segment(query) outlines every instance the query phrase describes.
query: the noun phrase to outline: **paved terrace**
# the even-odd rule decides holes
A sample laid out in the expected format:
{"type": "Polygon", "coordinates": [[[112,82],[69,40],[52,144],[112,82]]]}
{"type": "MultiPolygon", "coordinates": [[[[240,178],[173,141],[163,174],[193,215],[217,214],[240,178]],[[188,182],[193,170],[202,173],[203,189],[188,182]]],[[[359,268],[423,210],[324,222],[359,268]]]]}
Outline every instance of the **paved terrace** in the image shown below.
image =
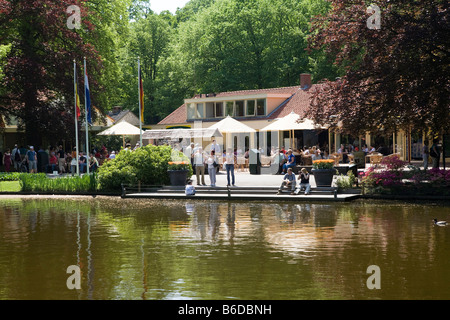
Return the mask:
{"type": "Polygon", "coordinates": [[[311,190],[311,194],[305,196],[303,192],[298,195],[290,195],[290,190],[285,190],[282,195],[277,195],[277,191],[281,184],[284,175],[270,175],[264,174],[258,175],[245,172],[235,171],[235,187],[227,188],[227,177],[226,172],[220,171],[216,176],[216,187],[210,187],[209,175],[205,175],[205,181],[208,186],[197,186],[196,176],[192,175],[192,180],[196,190],[196,196],[187,197],[184,192],[184,187],[176,187],[168,186],[161,189],[137,192],[137,190],[127,190],[125,198],[150,198],[173,199],[180,199],[225,200],[266,201],[347,201],[358,198],[360,194],[335,194],[335,188],[317,188],[313,175],[310,176],[311,190]]]}

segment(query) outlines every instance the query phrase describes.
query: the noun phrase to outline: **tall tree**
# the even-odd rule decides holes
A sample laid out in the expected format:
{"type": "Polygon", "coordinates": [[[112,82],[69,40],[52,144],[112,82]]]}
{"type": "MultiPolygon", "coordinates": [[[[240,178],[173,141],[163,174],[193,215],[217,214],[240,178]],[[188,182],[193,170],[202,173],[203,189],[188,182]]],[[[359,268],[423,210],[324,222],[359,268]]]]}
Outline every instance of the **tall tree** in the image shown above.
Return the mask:
{"type": "MultiPolygon", "coordinates": [[[[27,143],[39,145],[44,135],[64,135],[67,130],[67,125],[72,118],[72,100],[68,98],[73,96],[73,59],[80,61],[86,56],[92,63],[92,67],[102,65],[99,57],[93,46],[84,42],[79,33],[67,27],[67,20],[69,16],[65,13],[69,6],[75,4],[81,8],[81,16],[86,18],[89,13],[84,5],[84,1],[49,0],[35,1],[18,0],[9,2],[9,10],[0,18],[3,22],[1,35],[2,43],[10,43],[10,50],[2,61],[4,76],[1,83],[4,90],[0,104],[8,113],[17,117],[25,130],[27,143]]],[[[87,20],[83,23],[87,31],[92,32],[95,27],[87,20]]]]}
{"type": "Polygon", "coordinates": [[[323,48],[331,55],[335,56],[335,63],[345,69],[345,73],[339,81],[327,82],[315,92],[310,116],[320,123],[330,123],[330,117],[336,117],[334,124],[341,124],[343,130],[361,134],[366,131],[393,130],[397,128],[434,129],[437,133],[447,128],[450,121],[450,110],[449,99],[450,81],[448,76],[450,72],[449,49],[449,9],[447,1],[408,1],[404,0],[376,2],[381,10],[380,14],[381,20],[380,29],[376,29],[367,24],[368,17],[374,18],[374,12],[367,13],[368,4],[364,1],[352,1],[334,0],[329,14],[315,21],[311,47],[323,48]]]}
{"type": "Polygon", "coordinates": [[[124,57],[122,69],[125,73],[124,80],[122,84],[124,87],[123,106],[131,110],[138,114],[137,77],[137,59],[140,58],[144,90],[145,95],[144,98],[144,118],[145,123],[151,123],[158,122],[159,118],[159,112],[154,104],[157,87],[157,81],[159,74],[159,62],[164,56],[171,37],[172,29],[170,25],[171,20],[166,13],[157,14],[153,13],[142,15],[141,18],[131,24],[130,36],[127,45],[127,51],[124,57]]]}

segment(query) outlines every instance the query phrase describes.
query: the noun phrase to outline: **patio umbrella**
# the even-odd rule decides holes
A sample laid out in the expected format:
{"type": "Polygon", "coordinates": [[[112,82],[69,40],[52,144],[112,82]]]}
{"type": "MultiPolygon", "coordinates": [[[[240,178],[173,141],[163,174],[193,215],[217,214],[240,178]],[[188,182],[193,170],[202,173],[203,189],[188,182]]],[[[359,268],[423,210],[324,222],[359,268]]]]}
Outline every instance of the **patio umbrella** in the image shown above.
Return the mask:
{"type": "Polygon", "coordinates": [[[294,130],[313,130],[322,128],[321,126],[316,124],[311,120],[306,118],[302,119],[298,114],[292,112],[284,117],[276,120],[259,131],[263,131],[261,132],[268,131],[289,131],[291,143],[291,147],[292,146],[294,134],[294,130]]]}
{"type": "Polygon", "coordinates": [[[134,135],[140,135],[140,129],[133,125],[125,121],[122,121],[115,125],[114,125],[107,129],[99,133],[98,135],[122,135],[123,137],[123,144],[125,148],[125,136],[134,135]]]}
{"type": "Polygon", "coordinates": [[[225,133],[252,133],[256,132],[256,130],[246,125],[241,122],[236,120],[230,116],[227,116],[227,117],[215,124],[209,127],[209,129],[218,129],[220,132],[225,133]]]}
{"type": "Polygon", "coordinates": [[[312,120],[305,118],[301,119],[299,115],[293,112],[284,117],[278,119],[260,130],[261,131],[277,131],[300,130],[312,130],[321,128],[321,126],[315,124],[312,120]],[[297,121],[302,120],[299,122],[297,121]]]}

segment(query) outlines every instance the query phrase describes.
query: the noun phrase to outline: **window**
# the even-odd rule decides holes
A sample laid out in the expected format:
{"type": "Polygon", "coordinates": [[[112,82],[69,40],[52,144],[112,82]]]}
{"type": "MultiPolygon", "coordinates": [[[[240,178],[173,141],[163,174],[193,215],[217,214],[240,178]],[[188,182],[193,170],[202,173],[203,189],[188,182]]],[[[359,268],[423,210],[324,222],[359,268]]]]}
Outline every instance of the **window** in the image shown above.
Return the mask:
{"type": "Polygon", "coordinates": [[[259,99],[257,100],[256,115],[258,116],[265,115],[266,113],[266,100],[264,99],[259,99]]]}
{"type": "Polygon", "coordinates": [[[187,119],[191,119],[195,118],[195,104],[193,103],[191,103],[187,105],[187,119]]]}
{"type": "Polygon", "coordinates": [[[222,117],[224,116],[223,107],[223,102],[216,102],[215,105],[215,117],[222,117]]]}
{"type": "Polygon", "coordinates": [[[235,116],[239,117],[243,117],[245,115],[244,112],[244,101],[236,101],[235,104],[235,116]]]}
{"type": "Polygon", "coordinates": [[[255,114],[255,100],[249,100],[248,99],[247,104],[246,116],[254,116],[255,114]]]}
{"type": "Polygon", "coordinates": [[[214,116],[214,103],[212,102],[207,102],[205,105],[205,118],[213,118],[214,116]]]}
{"type": "Polygon", "coordinates": [[[197,119],[201,119],[204,118],[204,105],[203,103],[199,103],[197,104],[196,113],[196,117],[197,119]]]}
{"type": "Polygon", "coordinates": [[[226,101],[225,112],[225,116],[233,116],[234,114],[233,110],[234,104],[234,102],[232,101],[228,101],[227,103],[226,101]]]}

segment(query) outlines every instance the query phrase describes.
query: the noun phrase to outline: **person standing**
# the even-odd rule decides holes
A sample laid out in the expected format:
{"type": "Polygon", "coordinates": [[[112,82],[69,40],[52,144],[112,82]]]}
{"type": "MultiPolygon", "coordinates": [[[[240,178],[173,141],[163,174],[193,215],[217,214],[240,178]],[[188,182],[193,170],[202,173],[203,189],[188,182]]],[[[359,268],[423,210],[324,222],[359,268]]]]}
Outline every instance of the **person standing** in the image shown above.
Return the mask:
{"type": "Polygon", "coordinates": [[[205,175],[205,167],[204,160],[205,162],[203,151],[201,147],[198,147],[194,156],[195,174],[196,172],[197,185],[206,185],[205,180],[204,173],[205,175]],[[201,176],[201,182],[200,179],[200,174],[201,176]]]}
{"type": "Polygon", "coordinates": [[[5,172],[10,172],[11,164],[13,164],[12,160],[12,156],[10,152],[10,151],[9,147],[4,154],[3,157],[3,163],[5,167],[5,172]]]}
{"type": "Polygon", "coordinates": [[[215,152],[216,160],[218,164],[222,162],[222,151],[220,145],[215,141],[217,140],[213,139],[212,144],[210,150],[215,152]],[[219,159],[219,158],[216,157],[220,157],[220,162],[219,159]]]}
{"type": "Polygon", "coordinates": [[[20,154],[20,152],[17,144],[16,143],[13,149],[11,154],[14,168],[16,172],[17,171],[18,172],[20,168],[21,159],[20,154]]]}
{"type": "Polygon", "coordinates": [[[230,173],[231,175],[231,184],[234,188],[235,184],[234,166],[235,166],[234,154],[231,148],[229,148],[227,149],[226,158],[226,164],[225,166],[227,174],[227,186],[230,186],[230,173]]]}
{"type": "Polygon", "coordinates": [[[214,187],[216,186],[216,174],[217,158],[215,155],[215,151],[211,151],[211,152],[207,159],[206,160],[206,164],[208,168],[208,172],[210,180],[211,186],[214,187]]]}
{"type": "Polygon", "coordinates": [[[430,155],[432,158],[432,168],[439,168],[440,153],[440,149],[438,145],[438,141],[439,140],[435,139],[433,140],[433,144],[430,150],[430,155]]]}
{"type": "Polygon", "coordinates": [[[61,174],[65,173],[65,168],[66,156],[64,151],[61,145],[60,145],[57,152],[58,156],[58,161],[59,173],[61,174]]]}
{"type": "Polygon", "coordinates": [[[29,172],[32,173],[37,173],[37,155],[35,151],[33,146],[30,146],[30,147],[26,154],[26,158],[28,163],[29,172]]]}
{"type": "Polygon", "coordinates": [[[429,149],[428,148],[428,140],[425,140],[424,143],[422,153],[423,160],[423,164],[424,170],[427,170],[428,166],[429,149]]]}

